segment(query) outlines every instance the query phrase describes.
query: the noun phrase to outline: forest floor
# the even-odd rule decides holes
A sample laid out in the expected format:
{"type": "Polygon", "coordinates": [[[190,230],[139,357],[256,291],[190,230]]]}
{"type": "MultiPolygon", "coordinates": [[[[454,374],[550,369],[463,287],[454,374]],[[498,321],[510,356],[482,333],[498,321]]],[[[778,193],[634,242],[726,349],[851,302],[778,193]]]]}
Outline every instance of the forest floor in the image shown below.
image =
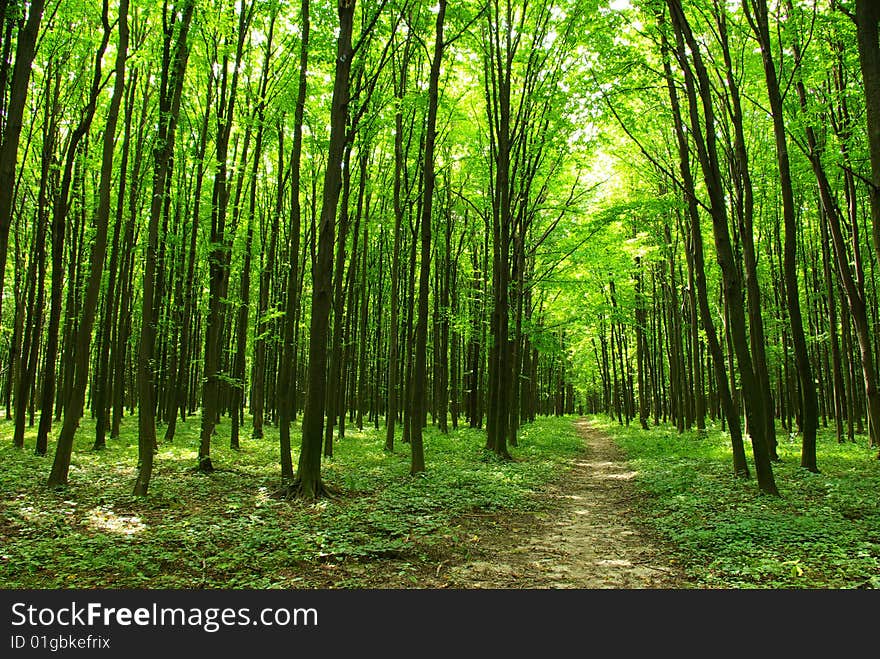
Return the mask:
{"type": "Polygon", "coordinates": [[[513,516],[499,514],[483,520],[483,541],[479,544],[481,556],[450,568],[446,576],[449,588],[524,588],[537,589],[560,588],[595,589],[681,589],[695,587],[658,538],[639,522],[635,513],[641,496],[632,483],[636,473],[630,470],[620,449],[609,435],[593,427],[583,418],[574,423],[584,442],[584,453],[575,459],[571,468],[539,495],[544,500],[543,512],[513,516]]]}
{"type": "Polygon", "coordinates": [[[282,501],[264,496],[274,479],[273,453],[264,442],[250,442],[234,455],[218,441],[221,463],[237,464],[208,476],[196,475],[190,467],[195,421],[191,418],[175,444],[164,446],[152,495],[147,501],[130,496],[126,490],[133,473],[133,441],[126,435],[100,454],[81,446],[71,488],[46,495],[42,474],[45,458],[8,448],[18,475],[0,485],[0,520],[0,544],[14,542],[0,557],[0,583],[15,587],[116,587],[226,588],[249,587],[339,589],[422,589],[693,588],[671,550],[649,531],[643,516],[646,493],[638,488],[624,454],[610,434],[591,425],[585,418],[549,419],[525,430],[513,461],[495,461],[484,450],[480,431],[464,429],[447,438],[434,437],[435,469],[424,479],[409,478],[406,450],[387,454],[371,434],[339,443],[339,461],[327,462],[325,475],[340,487],[333,499],[312,504],[282,501]],[[78,558],[61,568],[56,555],[62,545],[78,558]],[[349,452],[355,455],[359,469],[342,462],[349,452]]]}
{"type": "Polygon", "coordinates": [[[324,578],[323,588],[339,588],[340,581],[360,588],[539,589],[690,589],[699,587],[675,561],[672,550],[639,519],[638,508],[643,495],[634,484],[635,473],[627,464],[625,455],[610,435],[591,426],[585,418],[573,421],[584,447],[560,476],[535,495],[539,502],[535,512],[470,512],[457,519],[457,527],[471,540],[465,552],[460,544],[452,543],[444,549],[434,548],[431,560],[408,563],[403,571],[398,561],[376,561],[335,565],[324,578]]]}
{"type": "MultiPolygon", "coordinates": [[[[760,496],[753,479],[732,478],[730,438],[715,425],[700,434],[662,425],[646,430],[601,417],[542,417],[522,427],[513,460],[501,460],[485,450],[485,431],[463,426],[444,434],[429,426],[430,469],[417,477],[410,476],[410,455],[405,443],[384,451],[384,431],[350,428],[321,472],[335,496],[312,503],[270,496],[277,488],[277,439],[246,440],[236,452],[228,447],[225,425],[214,442],[217,471],[206,475],[194,471],[201,423],[196,415],[179,425],[175,442],[161,444],[149,498],[131,495],[137,454],[136,419],[125,417],[127,429],[103,451],[91,451],[90,419],[77,439],[69,486],[56,491],[45,488],[49,459],[0,440],[0,588],[255,589],[565,589],[880,588],[880,462],[867,443],[839,443],[828,428],[820,436],[822,473],[814,474],[799,467],[799,438],[780,433],[780,462],[774,465],[781,496],[760,496]]],[[[0,420],[0,438],[12,427],[0,420]]]]}

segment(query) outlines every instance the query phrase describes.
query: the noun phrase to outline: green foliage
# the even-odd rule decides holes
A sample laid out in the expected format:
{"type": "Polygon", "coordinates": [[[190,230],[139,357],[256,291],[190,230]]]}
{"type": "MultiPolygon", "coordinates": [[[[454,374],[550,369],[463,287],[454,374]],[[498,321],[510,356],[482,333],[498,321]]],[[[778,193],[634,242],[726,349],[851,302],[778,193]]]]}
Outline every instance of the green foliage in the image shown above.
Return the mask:
{"type": "Polygon", "coordinates": [[[880,584],[880,505],[875,494],[880,483],[880,466],[873,451],[862,444],[838,444],[831,433],[820,431],[818,452],[821,474],[811,473],[799,467],[800,442],[786,439],[779,442],[780,462],[773,465],[782,497],[778,498],[756,495],[753,482],[733,478],[729,436],[715,427],[701,440],[696,432],[680,434],[668,426],[654,427],[648,432],[622,426],[596,417],[593,422],[614,436],[627,453],[631,464],[637,471],[644,519],[677,548],[677,559],[704,588],[783,588],[787,589],[846,588],[877,588],[880,584]]]}
{"type": "Polygon", "coordinates": [[[49,460],[2,444],[0,455],[5,467],[0,476],[0,585],[7,588],[280,588],[316,586],[311,575],[318,565],[357,561],[396,561],[408,564],[427,559],[433,547],[448,549],[468,542],[455,520],[464,513],[534,510],[534,492],[559,472],[559,467],[577,453],[581,444],[568,419],[545,419],[523,427],[516,462],[501,462],[484,455],[485,433],[467,428],[443,435],[429,428],[425,441],[429,470],[423,477],[410,477],[408,449],[389,454],[383,450],[384,431],[349,429],[323,470],[324,479],[340,496],[311,505],[277,498],[277,429],[268,428],[264,440],[242,440],[238,453],[227,449],[228,424],[220,425],[212,454],[219,470],[208,477],[190,469],[196,458],[200,425],[198,416],[179,424],[174,444],[161,444],[148,500],[130,495],[137,452],[136,419],[128,417],[119,440],[109,440],[106,451],[90,452],[91,423],[86,421],[77,437],[69,489],[48,492],[44,485],[49,460]]]}

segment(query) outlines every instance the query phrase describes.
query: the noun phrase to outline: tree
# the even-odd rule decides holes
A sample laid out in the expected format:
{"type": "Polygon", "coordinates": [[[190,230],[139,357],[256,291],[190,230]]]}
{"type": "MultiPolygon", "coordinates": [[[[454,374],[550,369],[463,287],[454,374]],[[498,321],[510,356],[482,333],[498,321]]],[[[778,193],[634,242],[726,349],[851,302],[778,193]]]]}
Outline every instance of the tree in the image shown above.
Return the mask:
{"type": "Polygon", "coordinates": [[[10,227],[12,223],[12,209],[15,190],[16,166],[25,107],[34,56],[45,4],[44,0],[32,0],[29,4],[26,18],[19,29],[12,74],[9,84],[9,94],[6,103],[2,139],[0,143],[0,317],[2,317],[2,303],[6,269],[10,227]]]}
{"type": "Polygon", "coordinates": [[[327,359],[326,337],[329,325],[332,285],[332,264],[337,208],[342,182],[342,165],[347,138],[346,129],[349,100],[349,80],[354,52],[352,41],[355,0],[338,0],[337,7],[339,26],[334,82],[330,116],[330,132],[317,241],[317,260],[313,275],[313,293],[311,305],[307,393],[302,425],[302,442],[295,484],[290,486],[290,493],[308,499],[315,499],[327,493],[321,478],[321,452],[327,384],[325,378],[327,359]]]}
{"type": "MultiPolygon", "coordinates": [[[[153,391],[153,362],[156,331],[154,309],[154,299],[159,222],[168,189],[168,183],[184,80],[189,54],[188,35],[195,7],[195,0],[182,0],[182,4],[172,10],[172,20],[166,24],[165,32],[166,54],[163,60],[160,98],[158,134],[153,154],[153,185],[147,234],[146,255],[144,266],[140,340],[137,375],[139,403],[138,427],[139,431],[138,473],[134,488],[135,496],[146,496],[153,468],[153,455],[156,445],[155,406],[153,391]]],[[[168,8],[167,1],[163,9],[167,16],[168,8]]]]}
{"type": "Polygon", "coordinates": [[[765,0],[745,0],[744,8],[761,50],[774,133],[783,209],[783,218],[785,229],[784,262],[785,289],[798,375],[803,436],[802,467],[817,473],[816,456],[816,433],[818,425],[818,413],[813,370],[810,363],[802,317],[797,269],[797,225],[793,186],[791,175],[781,93],[771,48],[767,5],[765,0]]]}
{"type": "Polygon", "coordinates": [[[279,426],[281,477],[283,484],[295,480],[291,456],[290,425],[295,403],[296,377],[296,347],[294,341],[299,304],[299,273],[298,268],[301,222],[300,187],[301,177],[302,135],[307,86],[308,55],[310,31],[309,0],[302,0],[300,13],[301,31],[299,73],[295,108],[293,145],[290,160],[291,180],[290,185],[291,193],[289,266],[287,282],[287,299],[283,323],[282,358],[279,375],[279,426]]]}
{"type": "Polygon", "coordinates": [[[676,0],[666,0],[677,41],[676,56],[684,74],[692,133],[696,144],[699,159],[709,197],[718,263],[722,271],[724,292],[732,322],[731,335],[736,353],[742,384],[759,488],[767,494],[778,495],[769,455],[769,443],[763,431],[765,427],[764,415],[771,412],[764,409],[750,354],[742,300],[742,288],[730,240],[726,209],[717,155],[714,114],[710,93],[710,84],[700,51],[680,3],[676,0]],[[701,127],[700,104],[705,128],[701,127]]]}
{"type": "Polygon", "coordinates": [[[440,0],[437,14],[435,43],[431,63],[428,92],[428,109],[423,163],[424,167],[422,197],[421,240],[418,310],[416,337],[413,401],[413,414],[415,421],[412,428],[411,441],[411,474],[425,472],[425,465],[422,431],[422,420],[425,414],[426,378],[426,358],[428,326],[428,292],[430,277],[431,247],[431,230],[434,192],[436,180],[435,165],[436,127],[439,98],[439,82],[444,46],[443,31],[447,0],[440,0]]]}
{"type": "MultiPolygon", "coordinates": [[[[91,251],[89,278],[76,338],[77,354],[72,393],[64,408],[64,420],[56,448],[55,460],[49,479],[49,485],[66,485],[74,438],[84,408],[89,369],[89,350],[104,270],[111,200],[111,189],[117,124],[125,85],[125,65],[128,54],[129,31],[128,26],[128,0],[121,0],[119,5],[117,50],[115,68],[114,88],[104,128],[99,202],[95,219],[95,236],[91,251]]],[[[106,35],[111,31],[105,3],[105,9],[102,19],[106,35]]]]}

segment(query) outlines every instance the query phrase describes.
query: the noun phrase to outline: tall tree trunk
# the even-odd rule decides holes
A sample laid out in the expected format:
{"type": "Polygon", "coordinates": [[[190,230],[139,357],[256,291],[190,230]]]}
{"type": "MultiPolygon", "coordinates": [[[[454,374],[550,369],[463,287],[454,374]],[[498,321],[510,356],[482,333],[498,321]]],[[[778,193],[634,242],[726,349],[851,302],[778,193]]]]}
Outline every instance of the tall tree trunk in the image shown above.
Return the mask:
{"type": "MultiPolygon", "coordinates": [[[[89,351],[102,280],[107,243],[116,130],[121,103],[125,87],[124,80],[129,37],[128,24],[128,0],[120,0],[119,7],[117,53],[115,67],[114,89],[104,129],[102,159],[99,193],[99,204],[96,212],[94,241],[91,248],[89,277],[81,317],[76,336],[76,362],[72,392],[64,407],[64,417],[56,448],[55,458],[49,479],[49,485],[65,485],[67,481],[74,437],[84,410],[86,387],[88,383],[89,351]]],[[[103,18],[105,33],[110,33],[109,18],[105,10],[103,18]]]]}
{"type": "Polygon", "coordinates": [[[250,286],[253,243],[253,225],[256,208],[258,177],[260,167],[265,128],[266,98],[269,78],[271,70],[271,56],[273,48],[274,29],[277,12],[273,12],[265,44],[265,55],[261,74],[255,118],[257,129],[250,179],[244,259],[240,280],[239,293],[239,305],[236,332],[236,345],[232,375],[234,380],[231,407],[231,423],[230,446],[234,449],[239,449],[239,431],[243,422],[246,385],[246,361],[248,328],[250,305],[250,286]]]}
{"type": "Polygon", "coordinates": [[[33,404],[32,391],[36,377],[38,356],[43,324],[43,312],[45,297],[46,251],[46,237],[51,191],[57,187],[58,171],[52,164],[58,138],[59,103],[61,75],[50,62],[46,75],[46,92],[40,179],[36,217],[37,226],[28,274],[31,284],[28,288],[27,306],[25,310],[27,319],[22,347],[21,363],[15,400],[15,421],[13,445],[23,449],[27,409],[33,404]]]}
{"type": "Polygon", "coordinates": [[[759,489],[766,494],[778,495],[772,468],[767,439],[763,430],[765,426],[764,414],[768,413],[759,392],[750,352],[742,300],[742,288],[730,239],[724,194],[718,163],[714,115],[708,74],[703,63],[699,47],[692,33],[679,0],[667,0],[678,43],[677,56],[684,73],[692,131],[711,204],[713,229],[718,262],[721,269],[725,300],[730,310],[731,333],[741,377],[746,413],[751,433],[752,446],[759,489]],[[699,99],[702,103],[702,119],[705,123],[705,134],[700,124],[701,118],[696,85],[699,85],[699,99]],[[689,50],[695,73],[686,58],[689,50]]]}
{"type": "MultiPolygon", "coordinates": [[[[56,389],[56,363],[63,288],[63,259],[66,224],[71,204],[70,193],[74,165],[78,155],[81,141],[87,134],[94,116],[102,80],[102,59],[110,38],[111,30],[108,20],[108,4],[105,0],[102,15],[104,32],[95,57],[95,63],[89,96],[80,121],[72,133],[68,144],[60,189],[53,205],[52,232],[52,288],[47,343],[44,357],[43,386],[41,401],[41,412],[36,445],[37,454],[45,454],[52,422],[52,406],[56,389]]],[[[48,481],[48,486],[64,486],[67,481],[66,469],[53,469],[48,481]]],[[[71,253],[68,257],[74,259],[75,255],[71,253]]]]}
{"type": "MultiPolygon", "coordinates": [[[[13,203],[15,191],[16,167],[23,119],[36,44],[44,9],[45,0],[31,0],[26,19],[19,30],[16,46],[15,60],[9,84],[9,92],[7,105],[5,109],[5,123],[0,144],[0,305],[2,304],[13,203]]],[[[2,305],[0,307],[0,317],[2,317],[2,305]]]]}
{"type": "Polygon", "coordinates": [[[731,163],[733,183],[735,189],[734,210],[739,223],[739,232],[743,249],[743,276],[747,294],[750,340],[756,374],[767,413],[765,417],[765,431],[769,441],[769,448],[772,460],[778,459],[773,400],[766,353],[766,339],[754,241],[754,193],[744,132],[744,117],[741,105],[741,97],[729,46],[726,16],[727,11],[717,0],[713,0],[718,39],[722,48],[729,103],[727,104],[734,133],[733,156],[731,163]]]}
{"type": "Polygon", "coordinates": [[[428,114],[426,128],[422,200],[420,273],[419,280],[418,315],[416,328],[412,400],[414,420],[411,431],[411,454],[410,473],[414,475],[425,471],[425,466],[422,427],[426,402],[428,311],[428,290],[430,278],[432,209],[436,177],[435,162],[436,127],[439,93],[439,79],[444,48],[443,31],[447,0],[439,0],[434,49],[431,65],[428,92],[428,114]]]}
{"type": "MultiPolygon", "coordinates": [[[[245,376],[246,370],[247,334],[250,299],[251,253],[253,242],[253,202],[247,221],[244,263],[241,271],[238,302],[239,306],[236,327],[236,342],[234,362],[232,376],[234,380],[231,407],[231,420],[230,447],[235,450],[240,449],[239,431],[243,422],[244,396],[246,388],[245,376]]],[[[252,181],[252,200],[255,200],[256,177],[252,181]]],[[[254,162],[258,163],[259,159],[255,157],[254,162]]]]}
{"type": "Polygon", "coordinates": [[[186,260],[186,277],[183,286],[183,296],[182,325],[180,333],[180,353],[178,361],[178,371],[174,381],[174,390],[169,394],[173,401],[168,415],[164,441],[172,442],[176,431],[178,416],[185,419],[188,405],[189,373],[192,350],[194,344],[192,328],[194,319],[196,299],[195,282],[195,267],[197,259],[197,239],[200,221],[201,197],[205,172],[205,160],[210,113],[208,109],[212,106],[214,85],[210,75],[207,86],[205,110],[201,124],[196,155],[196,169],[190,225],[188,256],[186,260]]]}
{"type": "Polygon", "coordinates": [[[511,208],[510,170],[511,166],[511,93],[513,60],[519,36],[514,36],[513,7],[508,0],[503,17],[497,3],[488,13],[489,53],[493,60],[487,66],[493,79],[487,97],[489,115],[494,141],[493,235],[494,239],[493,262],[494,306],[492,320],[493,343],[490,352],[489,389],[489,400],[487,424],[487,447],[503,458],[510,458],[507,443],[509,416],[509,404],[512,374],[509,335],[511,208]]]}
{"type": "MultiPolygon", "coordinates": [[[[263,430],[266,404],[267,354],[267,335],[271,328],[271,321],[267,321],[266,316],[270,307],[270,292],[273,276],[277,268],[276,259],[278,248],[279,223],[283,212],[284,202],[284,190],[286,179],[284,163],[285,147],[283,136],[283,127],[279,120],[278,135],[277,188],[275,209],[272,215],[272,224],[269,233],[269,243],[260,269],[258,306],[255,325],[254,354],[251,396],[252,436],[256,439],[264,437],[263,430]]],[[[265,240],[261,240],[261,246],[265,250],[265,240]]]]}
{"type": "Polygon", "coordinates": [[[342,183],[342,165],[347,138],[346,127],[348,113],[351,61],[354,54],[352,40],[355,0],[338,0],[337,9],[339,20],[336,64],[330,115],[330,134],[324,179],[317,245],[317,259],[313,273],[313,289],[309,338],[309,353],[306,402],[302,425],[302,444],[298,462],[297,481],[291,488],[291,493],[312,501],[326,492],[321,477],[321,456],[326,396],[327,336],[331,304],[336,215],[342,183]]]}
{"type": "Polygon", "coordinates": [[[635,319],[638,401],[638,412],[640,425],[643,430],[648,430],[648,406],[646,386],[646,368],[647,358],[645,330],[646,322],[645,297],[643,291],[643,278],[641,256],[635,256],[635,319]]]}
{"type": "MultiPolygon", "coordinates": [[[[367,362],[367,346],[369,341],[367,333],[368,323],[368,308],[370,299],[368,281],[368,253],[370,201],[369,195],[366,202],[362,244],[363,255],[361,259],[360,313],[358,334],[359,338],[359,353],[355,375],[357,379],[356,410],[356,425],[359,430],[363,430],[363,412],[366,396],[368,367],[367,362]]],[[[379,369],[379,355],[377,349],[376,358],[376,368],[379,369]]],[[[377,298],[381,297],[381,285],[377,291],[377,298]]],[[[363,167],[362,176],[366,176],[366,166],[363,167]]],[[[382,333],[377,330],[377,336],[382,333]]],[[[377,324],[379,319],[377,314],[377,324]]]]}
{"type": "Polygon", "coordinates": [[[394,447],[395,427],[398,414],[398,404],[400,397],[398,390],[399,355],[400,259],[403,212],[401,196],[404,170],[402,101],[406,91],[407,70],[409,61],[410,41],[409,36],[404,46],[404,54],[401,60],[399,70],[399,78],[395,80],[396,86],[395,94],[397,101],[395,116],[393,200],[394,220],[392,258],[390,278],[391,278],[389,339],[389,349],[387,367],[386,437],[384,447],[385,451],[393,451],[394,447]]]}
{"type": "Polygon", "coordinates": [[[785,230],[784,257],[784,271],[785,289],[799,384],[802,427],[802,445],[801,466],[813,472],[818,472],[816,457],[816,436],[818,425],[818,416],[816,390],[803,324],[797,270],[797,220],[781,94],[771,47],[768,14],[766,0],[746,0],[744,6],[761,50],[776,145],[777,164],[779,172],[785,230]]]}
{"type": "Polygon", "coordinates": [[[156,332],[156,320],[154,316],[156,261],[158,246],[159,221],[163,209],[165,197],[169,192],[168,175],[173,151],[185,72],[189,56],[188,35],[195,4],[195,0],[182,0],[179,17],[171,27],[171,32],[166,36],[169,40],[174,36],[173,52],[163,66],[166,82],[160,102],[160,114],[158,139],[154,151],[153,186],[146,240],[146,252],[143,274],[140,340],[137,362],[138,415],[139,446],[138,451],[138,472],[133,492],[135,496],[146,496],[153,468],[153,454],[156,444],[155,407],[153,399],[153,362],[156,332]]]}
{"type": "Polygon", "coordinates": [[[103,334],[103,339],[98,347],[97,370],[92,393],[93,407],[95,414],[95,439],[92,450],[103,450],[106,446],[106,436],[109,426],[110,359],[118,315],[117,293],[120,271],[120,244],[123,229],[126,186],[135,98],[138,77],[136,68],[129,77],[127,88],[119,179],[113,238],[110,250],[111,255],[108,270],[107,290],[104,296],[104,304],[101,330],[103,334]]]}
{"type": "Polygon", "coordinates": [[[345,407],[341,398],[342,344],[345,321],[345,307],[344,303],[346,288],[343,282],[345,259],[345,249],[349,231],[350,221],[348,209],[351,183],[350,160],[352,146],[350,142],[346,144],[343,164],[341,200],[339,204],[338,233],[333,274],[332,310],[333,328],[328,373],[329,387],[327,391],[326,410],[327,421],[324,431],[324,457],[332,457],[333,432],[338,412],[337,407],[345,407]]]}
{"type": "Polygon", "coordinates": [[[228,202],[230,194],[228,176],[228,151],[235,111],[239,77],[246,39],[254,6],[244,2],[239,5],[238,23],[236,32],[237,44],[232,65],[233,69],[230,80],[228,55],[222,58],[221,69],[221,92],[218,98],[217,117],[216,162],[211,213],[211,252],[209,258],[209,301],[206,322],[200,439],[197,468],[205,474],[215,470],[211,458],[211,440],[216,428],[221,408],[222,358],[225,290],[228,282],[228,274],[231,246],[227,233],[228,202]]]}
{"type": "Polygon", "coordinates": [[[836,297],[836,289],[832,272],[827,223],[827,218],[823,212],[821,225],[822,239],[822,253],[825,293],[827,297],[828,323],[828,330],[830,341],[831,365],[833,388],[834,412],[837,439],[840,444],[844,441],[843,421],[845,417],[845,388],[842,371],[838,330],[838,319],[836,297]]]}
{"type": "Polygon", "coordinates": [[[871,184],[869,188],[873,242],[878,261],[880,261],[880,5],[874,0],[856,0],[855,5],[858,50],[863,82],[869,150],[871,166],[871,184]]]}
{"type": "MultiPolygon", "coordinates": [[[[302,279],[298,277],[300,253],[301,211],[300,198],[302,134],[307,87],[308,52],[310,32],[310,13],[309,0],[302,0],[300,17],[301,29],[301,40],[298,88],[295,108],[293,145],[290,160],[290,185],[291,197],[289,266],[287,284],[287,297],[282,326],[282,357],[278,380],[279,397],[278,406],[281,475],[282,485],[295,480],[291,454],[290,427],[295,408],[298,351],[297,330],[299,315],[299,293],[302,279]]],[[[303,266],[301,272],[305,275],[305,254],[303,254],[303,266]]]]}

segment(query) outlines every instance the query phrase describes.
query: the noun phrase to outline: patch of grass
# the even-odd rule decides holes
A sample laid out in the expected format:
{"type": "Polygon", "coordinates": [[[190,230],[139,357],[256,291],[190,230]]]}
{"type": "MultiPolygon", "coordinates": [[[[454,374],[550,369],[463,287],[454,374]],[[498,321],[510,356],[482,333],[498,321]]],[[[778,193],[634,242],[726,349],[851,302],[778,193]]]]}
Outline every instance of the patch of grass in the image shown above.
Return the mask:
{"type": "MultiPolygon", "coordinates": [[[[817,447],[819,475],[800,468],[800,440],[780,431],[779,452],[782,461],[773,465],[780,498],[759,494],[751,462],[752,479],[734,479],[729,436],[715,426],[702,438],[695,432],[678,433],[674,428],[660,425],[644,432],[635,425],[625,427],[604,417],[591,417],[595,426],[612,434],[638,473],[637,484],[643,491],[647,505],[640,509],[645,521],[679,549],[678,559],[702,586],[712,588],[850,589],[880,587],[880,462],[867,442],[838,444],[832,432],[820,430],[817,447]]],[[[751,447],[747,442],[747,454],[751,460],[751,447]]]]}
{"type": "MultiPolygon", "coordinates": [[[[217,471],[207,476],[195,471],[200,423],[198,415],[179,423],[174,442],[160,444],[148,498],[131,495],[137,458],[137,417],[127,416],[119,439],[108,440],[107,450],[92,452],[93,423],[85,418],[76,438],[68,488],[56,492],[44,486],[56,447],[51,441],[47,457],[33,455],[34,430],[28,432],[24,451],[11,447],[12,423],[0,422],[0,588],[239,588],[382,587],[389,572],[401,583],[416,585],[435,554],[466,553],[472,541],[455,519],[468,512],[522,512],[536,508],[535,492],[557,475],[583,445],[569,419],[547,418],[523,427],[513,461],[498,461],[484,451],[485,433],[463,427],[444,436],[430,426],[425,433],[426,475],[410,477],[408,446],[398,441],[394,454],[383,451],[384,430],[346,428],[346,437],[335,444],[333,458],[323,462],[323,477],[340,496],[315,503],[279,500],[271,495],[280,486],[277,429],[267,427],[265,439],[253,440],[243,433],[240,452],[229,449],[228,421],[220,425],[211,449],[217,471]]],[[[295,442],[300,428],[295,424],[291,432],[295,442]]]]}

